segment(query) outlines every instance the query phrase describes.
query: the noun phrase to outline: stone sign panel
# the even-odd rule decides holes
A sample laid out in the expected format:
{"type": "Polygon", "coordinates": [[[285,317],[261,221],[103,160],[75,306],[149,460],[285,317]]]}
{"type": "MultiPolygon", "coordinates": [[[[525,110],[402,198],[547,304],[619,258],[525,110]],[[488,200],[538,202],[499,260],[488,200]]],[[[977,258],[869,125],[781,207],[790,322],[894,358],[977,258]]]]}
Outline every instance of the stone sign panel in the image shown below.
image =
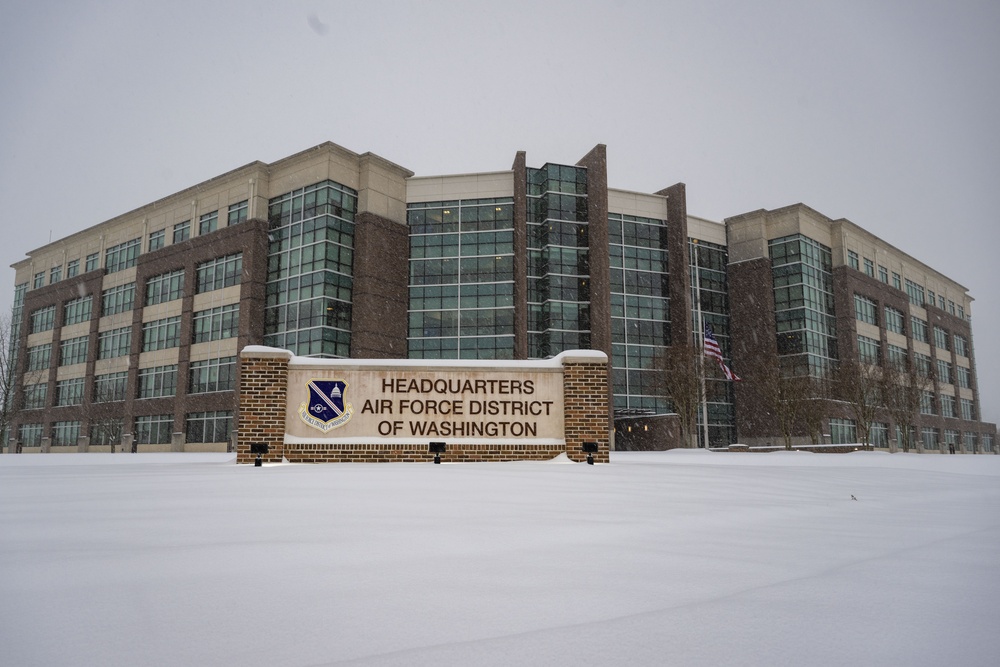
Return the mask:
{"type": "Polygon", "coordinates": [[[286,435],[300,439],[369,441],[374,437],[401,442],[425,442],[444,438],[472,442],[496,439],[523,439],[534,442],[552,444],[563,439],[563,393],[561,368],[514,371],[493,370],[447,371],[422,368],[370,367],[342,364],[332,367],[311,367],[301,370],[294,364],[289,368],[286,420],[286,435]]]}
{"type": "Polygon", "coordinates": [[[250,345],[241,352],[237,449],[238,462],[251,462],[250,444],[268,443],[268,460],[299,462],[430,461],[429,442],[445,443],[444,461],[545,460],[564,453],[574,460],[583,460],[583,443],[597,443],[597,462],[607,462],[610,433],[607,356],[597,351],[572,351],[541,361],[383,360],[328,360],[293,356],[288,351],[250,345]]]}

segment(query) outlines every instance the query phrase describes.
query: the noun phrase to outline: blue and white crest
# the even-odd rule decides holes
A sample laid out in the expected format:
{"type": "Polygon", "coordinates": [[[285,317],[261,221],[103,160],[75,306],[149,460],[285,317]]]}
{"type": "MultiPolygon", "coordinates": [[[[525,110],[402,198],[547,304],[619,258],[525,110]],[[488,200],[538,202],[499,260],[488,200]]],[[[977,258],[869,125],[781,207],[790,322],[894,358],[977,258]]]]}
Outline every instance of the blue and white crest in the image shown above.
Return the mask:
{"type": "Polygon", "coordinates": [[[348,384],[342,380],[323,380],[313,379],[306,383],[309,393],[309,402],[301,404],[299,411],[300,418],[307,424],[325,433],[346,423],[353,414],[353,408],[346,400],[345,394],[348,384]]]}

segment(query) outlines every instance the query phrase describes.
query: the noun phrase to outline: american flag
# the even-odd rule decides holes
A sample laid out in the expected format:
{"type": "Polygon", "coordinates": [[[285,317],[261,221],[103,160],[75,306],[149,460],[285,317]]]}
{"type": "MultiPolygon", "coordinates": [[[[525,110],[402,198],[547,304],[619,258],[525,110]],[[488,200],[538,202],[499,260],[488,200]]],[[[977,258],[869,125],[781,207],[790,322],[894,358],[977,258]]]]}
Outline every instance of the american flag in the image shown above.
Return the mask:
{"type": "Polygon", "coordinates": [[[727,378],[732,381],[740,381],[740,378],[725,364],[721,349],[710,325],[706,323],[704,333],[704,352],[706,356],[715,360],[727,378]]]}

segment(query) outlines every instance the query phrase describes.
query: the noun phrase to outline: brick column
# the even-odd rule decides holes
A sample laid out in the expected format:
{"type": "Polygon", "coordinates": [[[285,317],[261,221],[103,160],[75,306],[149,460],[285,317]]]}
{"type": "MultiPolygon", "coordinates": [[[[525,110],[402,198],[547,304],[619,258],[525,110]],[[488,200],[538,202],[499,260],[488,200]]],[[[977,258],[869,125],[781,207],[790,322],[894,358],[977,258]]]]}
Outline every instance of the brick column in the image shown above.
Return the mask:
{"type": "Polygon", "coordinates": [[[292,355],[290,351],[259,346],[247,346],[240,354],[240,369],[238,395],[237,463],[252,463],[256,457],[250,454],[250,443],[267,443],[270,451],[263,459],[269,462],[280,462],[283,456],[287,394],[287,379],[288,365],[292,355]]]}
{"type": "Polygon", "coordinates": [[[606,355],[597,351],[573,351],[559,355],[563,364],[563,377],[565,421],[564,432],[567,454],[572,460],[579,461],[587,460],[581,446],[585,442],[597,442],[599,452],[593,456],[596,463],[609,463],[609,443],[611,424],[609,419],[608,360],[606,355]]]}

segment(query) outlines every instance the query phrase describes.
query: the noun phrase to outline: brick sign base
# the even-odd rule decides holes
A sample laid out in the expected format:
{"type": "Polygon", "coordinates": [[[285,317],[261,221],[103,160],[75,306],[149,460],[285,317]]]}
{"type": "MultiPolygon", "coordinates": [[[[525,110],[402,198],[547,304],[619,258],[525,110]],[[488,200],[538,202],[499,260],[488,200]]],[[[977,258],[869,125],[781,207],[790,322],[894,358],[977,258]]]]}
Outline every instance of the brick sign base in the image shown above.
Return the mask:
{"type": "MultiPolygon", "coordinates": [[[[573,461],[586,461],[583,442],[597,443],[594,462],[605,463],[609,460],[610,419],[607,356],[597,351],[568,351],[546,361],[502,362],[487,366],[480,362],[361,360],[320,360],[294,356],[285,350],[248,345],[240,355],[237,463],[252,463],[257,456],[250,453],[250,444],[266,444],[269,452],[261,457],[265,462],[322,463],[347,462],[433,462],[428,446],[430,441],[445,442],[441,462],[549,460],[565,453],[573,461]],[[417,401],[395,395],[378,400],[356,390],[360,382],[352,379],[344,388],[344,406],[350,393],[354,421],[349,428],[332,427],[325,432],[310,425],[305,387],[323,383],[324,378],[349,377],[348,373],[363,373],[369,386],[406,387],[413,377],[447,377],[436,381],[439,387],[482,386],[517,389],[530,383],[517,377],[543,377],[547,391],[530,395],[531,401],[494,401],[493,409],[504,403],[521,403],[526,414],[540,414],[545,423],[524,434],[522,430],[504,437],[450,437],[406,431],[409,422],[398,413],[417,401]],[[376,432],[394,423],[399,432],[384,438],[376,432]],[[381,415],[360,414],[381,409],[391,414],[379,422],[381,415]],[[542,408],[561,409],[545,417],[542,408]]],[[[435,400],[467,413],[454,419],[473,420],[470,414],[488,403],[479,396],[434,394],[435,400]]]]}

